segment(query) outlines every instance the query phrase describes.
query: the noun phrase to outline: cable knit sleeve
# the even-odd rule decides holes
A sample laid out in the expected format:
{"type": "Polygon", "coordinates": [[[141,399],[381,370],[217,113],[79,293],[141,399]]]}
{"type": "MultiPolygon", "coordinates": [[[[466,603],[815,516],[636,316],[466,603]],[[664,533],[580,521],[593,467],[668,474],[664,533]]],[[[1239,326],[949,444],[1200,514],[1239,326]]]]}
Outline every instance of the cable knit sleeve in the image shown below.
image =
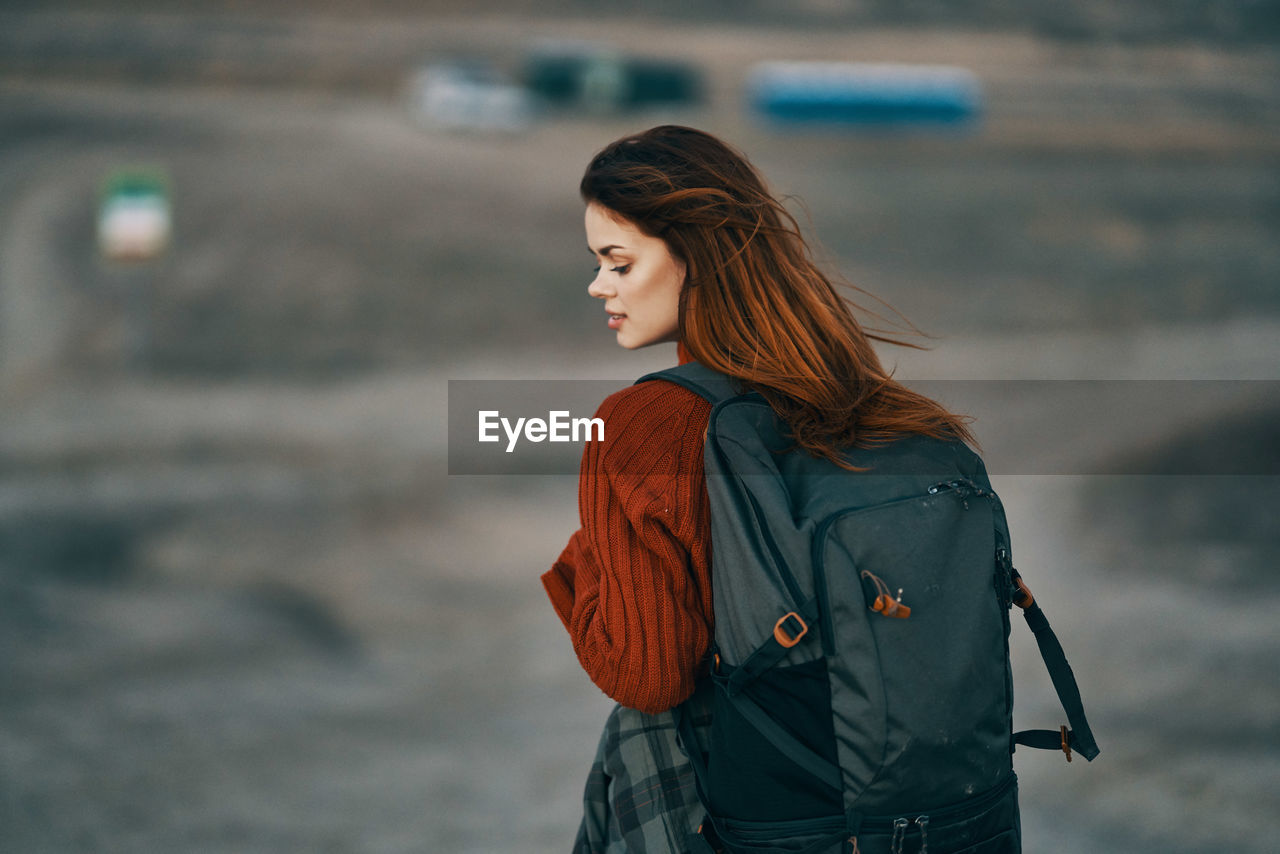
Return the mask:
{"type": "Polygon", "coordinates": [[[542,581],[556,611],[569,632],[578,659],[594,683],[617,702],[652,714],[676,706],[692,693],[711,641],[710,516],[702,454],[710,405],[692,392],[661,380],[632,386],[607,398],[596,413],[605,423],[605,440],[586,444],[578,487],[581,527],[542,581]]]}

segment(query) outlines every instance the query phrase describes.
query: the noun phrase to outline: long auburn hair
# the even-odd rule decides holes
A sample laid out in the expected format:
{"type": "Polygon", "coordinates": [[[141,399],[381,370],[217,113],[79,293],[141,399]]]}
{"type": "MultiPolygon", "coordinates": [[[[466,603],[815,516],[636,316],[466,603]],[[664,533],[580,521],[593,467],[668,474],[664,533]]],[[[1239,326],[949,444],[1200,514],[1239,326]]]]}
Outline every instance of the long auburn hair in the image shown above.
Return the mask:
{"type": "Polygon", "coordinates": [[[865,330],[829,278],[818,268],[793,216],[771,195],[759,174],[741,153],[710,134],[687,127],[664,125],[612,142],[593,158],[580,182],[580,196],[663,241],[687,267],[679,305],[679,337],[690,357],[757,390],[787,423],[795,443],[813,454],[843,464],[841,448],[871,445],[912,433],[974,442],[964,418],[899,383],[883,367],[871,341],[917,346],[895,338],[865,330]]]}

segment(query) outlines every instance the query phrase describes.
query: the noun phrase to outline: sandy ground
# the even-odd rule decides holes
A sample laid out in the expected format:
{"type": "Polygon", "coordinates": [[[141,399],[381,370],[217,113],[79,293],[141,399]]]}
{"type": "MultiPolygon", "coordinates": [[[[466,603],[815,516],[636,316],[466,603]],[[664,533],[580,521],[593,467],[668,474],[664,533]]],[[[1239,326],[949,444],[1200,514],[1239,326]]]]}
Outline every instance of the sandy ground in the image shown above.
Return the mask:
{"type": "MultiPolygon", "coordinates": [[[[583,294],[589,269],[573,189],[582,161],[605,140],[659,116],[551,121],[516,139],[428,134],[386,93],[143,85],[9,75],[0,82],[0,851],[403,852],[565,851],[577,824],[579,791],[608,702],[583,676],[537,582],[575,526],[575,478],[448,476],[447,381],[468,378],[631,378],[673,359],[669,350],[618,354],[583,294]],[[91,250],[96,184],[112,166],[159,162],[173,174],[179,239],[169,259],[146,271],[105,268],[91,250]]],[[[1019,754],[1028,851],[1150,852],[1271,851],[1280,828],[1270,803],[1280,786],[1275,560],[1277,319],[1277,104],[1271,52],[1055,46],[1026,37],[893,33],[788,37],[740,31],[716,42],[703,27],[648,25],[671,54],[703,50],[717,97],[703,112],[677,114],[738,139],[783,192],[799,193],[842,273],[890,298],[939,339],[930,353],[896,353],[899,375],[956,396],[973,415],[1014,526],[1015,553],[1070,653],[1104,754],[1093,764],[1019,754]],[[993,115],[978,135],[962,140],[781,137],[744,120],[735,96],[745,60],[837,51],[974,64],[991,84],[993,115]]],[[[1056,726],[1059,712],[1028,633],[1015,626],[1019,725],[1056,726]]],[[[455,36],[477,49],[518,43],[510,25],[492,20],[432,33],[435,46],[455,36]]],[[[301,37],[302,54],[356,31],[347,23],[301,37]]],[[[588,21],[566,31],[600,36],[588,21]]]]}

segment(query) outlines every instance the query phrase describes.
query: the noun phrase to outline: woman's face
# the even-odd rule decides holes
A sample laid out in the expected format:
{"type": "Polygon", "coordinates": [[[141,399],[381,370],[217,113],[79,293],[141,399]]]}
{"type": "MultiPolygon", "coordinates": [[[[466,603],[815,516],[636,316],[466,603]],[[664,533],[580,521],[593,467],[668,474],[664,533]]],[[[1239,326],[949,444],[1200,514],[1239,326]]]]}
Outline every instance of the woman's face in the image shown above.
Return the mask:
{"type": "Polygon", "coordinates": [[[586,208],[585,223],[588,246],[598,263],[597,275],[588,288],[588,294],[603,300],[609,328],[616,331],[618,345],[632,349],[677,339],[679,296],[684,280],[685,264],[673,256],[663,240],[643,233],[628,221],[617,219],[606,208],[591,202],[586,208]]]}

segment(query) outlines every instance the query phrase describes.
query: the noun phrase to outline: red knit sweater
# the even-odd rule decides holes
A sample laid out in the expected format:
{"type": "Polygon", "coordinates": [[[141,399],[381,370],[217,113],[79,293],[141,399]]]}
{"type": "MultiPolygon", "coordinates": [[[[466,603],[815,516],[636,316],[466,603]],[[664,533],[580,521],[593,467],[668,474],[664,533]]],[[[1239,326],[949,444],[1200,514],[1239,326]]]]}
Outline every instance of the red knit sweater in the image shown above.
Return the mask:
{"type": "Polygon", "coordinates": [[[686,389],[662,380],[627,387],[605,399],[595,415],[605,421],[604,441],[587,443],[580,472],[579,505],[581,526],[542,581],[556,611],[569,632],[578,659],[594,683],[619,703],[653,714],[670,708],[691,696],[711,641],[713,628],[710,571],[710,511],[704,475],[703,446],[711,405],[686,389]]]}

